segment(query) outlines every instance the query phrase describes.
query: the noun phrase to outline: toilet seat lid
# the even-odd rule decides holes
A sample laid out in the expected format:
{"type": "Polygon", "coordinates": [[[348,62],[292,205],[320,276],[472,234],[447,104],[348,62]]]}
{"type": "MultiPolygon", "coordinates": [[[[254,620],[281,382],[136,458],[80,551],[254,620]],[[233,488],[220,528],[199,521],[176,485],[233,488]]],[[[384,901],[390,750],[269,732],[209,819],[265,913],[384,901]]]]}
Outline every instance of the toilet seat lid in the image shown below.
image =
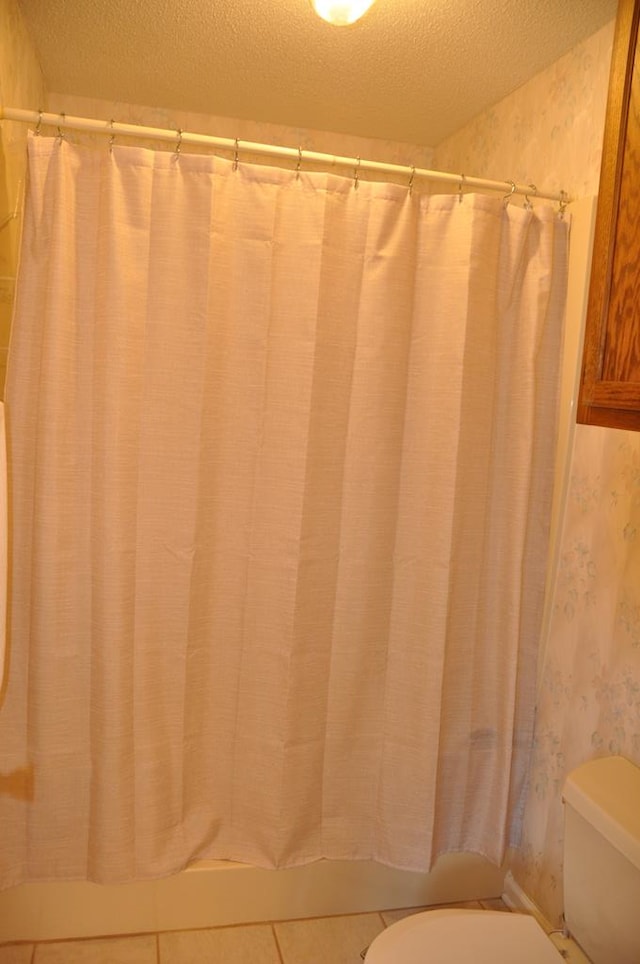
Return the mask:
{"type": "Polygon", "coordinates": [[[497,911],[450,909],[428,911],[407,917],[392,925],[374,940],[366,955],[365,964],[438,964],[513,964],[565,964],[564,960],[534,918],[528,915],[497,911]]]}

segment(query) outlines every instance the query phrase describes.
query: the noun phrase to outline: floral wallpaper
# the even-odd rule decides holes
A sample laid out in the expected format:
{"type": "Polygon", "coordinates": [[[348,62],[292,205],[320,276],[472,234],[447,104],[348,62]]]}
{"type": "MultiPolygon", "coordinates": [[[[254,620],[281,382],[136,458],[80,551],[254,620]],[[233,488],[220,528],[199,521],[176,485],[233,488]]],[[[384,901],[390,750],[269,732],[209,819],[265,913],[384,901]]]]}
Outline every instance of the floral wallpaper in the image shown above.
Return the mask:
{"type": "Polygon", "coordinates": [[[530,183],[553,192],[564,190],[571,196],[578,198],[597,194],[614,24],[611,22],[507,97],[481,114],[462,129],[438,145],[434,153],[434,166],[439,169],[522,183],[530,183]]]}
{"type": "Polygon", "coordinates": [[[619,753],[640,765],[640,434],[581,425],[577,427],[550,629],[540,687],[535,740],[522,850],[513,869],[519,884],[556,924],[562,911],[562,810],[560,799],[565,776],[574,767],[590,758],[619,753]]]}
{"type": "MultiPolygon", "coordinates": [[[[640,434],[575,425],[563,527],[559,539],[559,560],[553,585],[548,636],[544,641],[533,755],[521,846],[511,867],[517,882],[553,924],[559,924],[563,908],[562,879],[563,817],[561,794],[567,773],[586,759],[620,753],[640,765],[640,434]]],[[[597,194],[613,32],[613,22],[436,148],[434,159],[436,166],[535,183],[579,197],[597,194]]]]}

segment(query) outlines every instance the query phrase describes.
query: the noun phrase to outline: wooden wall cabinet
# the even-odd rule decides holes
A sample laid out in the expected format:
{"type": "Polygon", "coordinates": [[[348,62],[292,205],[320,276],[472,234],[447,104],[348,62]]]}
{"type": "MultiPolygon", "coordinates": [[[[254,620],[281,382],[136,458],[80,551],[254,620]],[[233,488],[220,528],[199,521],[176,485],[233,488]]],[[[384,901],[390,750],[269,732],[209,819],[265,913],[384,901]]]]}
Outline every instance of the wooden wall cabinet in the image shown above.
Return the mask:
{"type": "Polygon", "coordinates": [[[611,70],[595,231],[594,247],[577,418],[579,422],[640,431],[640,51],[638,29],[640,18],[640,0],[619,0],[611,70]]]}

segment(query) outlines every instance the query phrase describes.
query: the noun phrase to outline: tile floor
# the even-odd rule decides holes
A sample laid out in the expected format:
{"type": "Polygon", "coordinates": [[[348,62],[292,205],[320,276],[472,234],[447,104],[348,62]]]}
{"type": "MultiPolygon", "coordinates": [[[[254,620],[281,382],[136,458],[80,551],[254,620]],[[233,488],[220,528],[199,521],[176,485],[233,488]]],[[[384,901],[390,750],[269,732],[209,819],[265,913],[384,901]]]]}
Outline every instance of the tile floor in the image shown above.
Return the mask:
{"type": "MultiPolygon", "coordinates": [[[[25,944],[0,945],[0,964],[362,964],[361,953],[385,927],[399,919],[423,908],[409,909],[282,922],[164,933],[147,935],[25,944]]],[[[450,905],[480,909],[507,910],[503,902],[498,899],[450,905]]]]}

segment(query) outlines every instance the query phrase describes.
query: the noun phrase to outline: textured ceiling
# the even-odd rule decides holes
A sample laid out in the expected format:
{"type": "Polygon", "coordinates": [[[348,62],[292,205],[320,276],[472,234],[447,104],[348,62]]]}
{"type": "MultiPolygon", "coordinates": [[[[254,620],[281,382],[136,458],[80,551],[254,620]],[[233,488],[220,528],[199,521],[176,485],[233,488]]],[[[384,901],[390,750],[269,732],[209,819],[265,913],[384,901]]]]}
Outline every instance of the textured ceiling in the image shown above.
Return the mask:
{"type": "Polygon", "coordinates": [[[615,16],[617,0],[379,0],[359,23],[345,28],[331,27],[315,15],[308,0],[20,0],[51,92],[260,121],[433,146],[555,60],[615,16]]]}

